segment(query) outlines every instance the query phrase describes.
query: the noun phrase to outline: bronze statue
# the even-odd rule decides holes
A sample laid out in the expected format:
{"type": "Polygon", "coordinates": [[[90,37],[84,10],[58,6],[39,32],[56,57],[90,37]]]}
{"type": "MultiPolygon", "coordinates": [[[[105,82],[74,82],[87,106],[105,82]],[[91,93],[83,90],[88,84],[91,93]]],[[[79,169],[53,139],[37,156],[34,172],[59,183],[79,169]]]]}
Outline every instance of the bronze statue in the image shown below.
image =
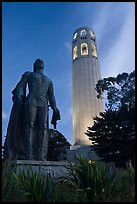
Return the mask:
{"type": "Polygon", "coordinates": [[[36,160],[42,160],[46,159],[48,144],[48,106],[52,107],[53,113],[51,124],[52,123],[56,129],[57,120],[60,120],[60,113],[56,105],[56,100],[55,100],[53,84],[51,80],[43,74],[44,63],[41,59],[37,59],[34,63],[33,72],[28,71],[23,74],[21,79],[18,83],[15,88],[12,92],[13,96],[12,98],[13,102],[13,105],[8,126],[6,140],[8,152],[7,156],[9,160],[14,160],[17,156],[17,159],[36,160]],[[29,92],[26,97],[26,88],[27,84],[29,92]]]}

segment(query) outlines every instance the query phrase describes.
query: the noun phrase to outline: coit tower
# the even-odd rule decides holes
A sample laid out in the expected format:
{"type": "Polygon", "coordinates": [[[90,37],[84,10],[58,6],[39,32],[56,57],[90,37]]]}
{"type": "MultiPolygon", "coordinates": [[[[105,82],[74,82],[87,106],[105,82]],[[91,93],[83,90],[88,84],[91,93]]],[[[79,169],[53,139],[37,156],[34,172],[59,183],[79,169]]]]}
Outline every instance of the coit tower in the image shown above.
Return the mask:
{"type": "Polygon", "coordinates": [[[73,112],[72,116],[73,136],[73,145],[88,145],[92,144],[85,132],[87,132],[88,127],[90,127],[94,124],[93,117],[96,115],[100,116],[99,115],[100,112],[104,111],[104,107],[103,102],[99,99],[97,99],[97,93],[95,89],[95,86],[98,80],[101,79],[101,73],[99,64],[98,53],[97,48],[96,37],[93,30],[87,27],[81,27],[74,32],[72,43],[72,88],[73,92],[72,99],[72,107],[73,112]]]}

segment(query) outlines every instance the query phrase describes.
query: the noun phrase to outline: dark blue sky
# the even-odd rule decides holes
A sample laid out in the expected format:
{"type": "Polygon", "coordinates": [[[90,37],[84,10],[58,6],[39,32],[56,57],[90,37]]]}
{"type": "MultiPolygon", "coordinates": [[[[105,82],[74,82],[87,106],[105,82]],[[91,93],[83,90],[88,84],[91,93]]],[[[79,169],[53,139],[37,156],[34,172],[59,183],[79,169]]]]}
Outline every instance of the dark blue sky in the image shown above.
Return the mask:
{"type": "MultiPolygon", "coordinates": [[[[95,32],[97,38],[98,52],[102,75],[102,77],[115,76],[122,72],[132,72],[135,68],[135,3],[127,2],[62,2],[10,2],[3,2],[2,5],[2,135],[5,135],[12,105],[11,92],[25,71],[32,71],[33,64],[36,58],[42,58],[45,64],[44,74],[48,76],[53,81],[56,99],[58,107],[60,110],[62,120],[58,122],[57,128],[67,139],[72,144],[72,61],[71,50],[73,33],[77,28],[85,26],[92,28],[95,32]]],[[[50,125],[50,129],[54,126],[50,125]]]]}

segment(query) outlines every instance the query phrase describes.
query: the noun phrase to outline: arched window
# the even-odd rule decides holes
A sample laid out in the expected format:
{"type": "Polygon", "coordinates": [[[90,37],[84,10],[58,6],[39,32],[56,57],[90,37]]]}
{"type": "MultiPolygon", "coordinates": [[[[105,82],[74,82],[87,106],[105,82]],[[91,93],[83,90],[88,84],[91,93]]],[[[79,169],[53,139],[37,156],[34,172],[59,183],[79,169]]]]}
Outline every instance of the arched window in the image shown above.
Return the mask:
{"type": "Polygon", "coordinates": [[[91,31],[90,32],[91,37],[95,37],[94,33],[95,32],[91,31]]]}
{"type": "Polygon", "coordinates": [[[75,60],[78,56],[78,49],[76,45],[73,49],[73,60],[75,60]]]}
{"type": "Polygon", "coordinates": [[[87,36],[86,35],[86,31],[85,30],[81,30],[80,35],[83,37],[87,36]]]}
{"type": "Polygon", "coordinates": [[[97,52],[96,47],[93,43],[91,46],[92,52],[92,56],[97,57],[97,52]]]}
{"type": "Polygon", "coordinates": [[[81,55],[88,55],[88,47],[87,43],[82,43],[81,46],[81,55]]]}
{"type": "Polygon", "coordinates": [[[77,33],[74,33],[74,35],[73,39],[76,39],[77,35],[77,33]]]}

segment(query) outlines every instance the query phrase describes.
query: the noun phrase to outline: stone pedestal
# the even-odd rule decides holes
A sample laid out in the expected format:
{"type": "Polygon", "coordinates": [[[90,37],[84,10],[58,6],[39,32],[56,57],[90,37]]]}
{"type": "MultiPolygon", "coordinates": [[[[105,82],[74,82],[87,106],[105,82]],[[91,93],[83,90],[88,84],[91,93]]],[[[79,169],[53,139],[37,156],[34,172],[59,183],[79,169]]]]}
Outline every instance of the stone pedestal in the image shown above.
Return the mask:
{"type": "Polygon", "coordinates": [[[31,167],[35,172],[36,170],[36,173],[39,169],[40,168],[43,174],[44,175],[49,173],[52,178],[59,178],[61,176],[65,175],[67,171],[66,167],[69,165],[69,162],[65,161],[38,161],[22,160],[19,160],[15,161],[11,161],[10,163],[11,165],[16,166],[17,169],[16,170],[18,174],[19,169],[28,170],[26,169],[31,167]]]}

